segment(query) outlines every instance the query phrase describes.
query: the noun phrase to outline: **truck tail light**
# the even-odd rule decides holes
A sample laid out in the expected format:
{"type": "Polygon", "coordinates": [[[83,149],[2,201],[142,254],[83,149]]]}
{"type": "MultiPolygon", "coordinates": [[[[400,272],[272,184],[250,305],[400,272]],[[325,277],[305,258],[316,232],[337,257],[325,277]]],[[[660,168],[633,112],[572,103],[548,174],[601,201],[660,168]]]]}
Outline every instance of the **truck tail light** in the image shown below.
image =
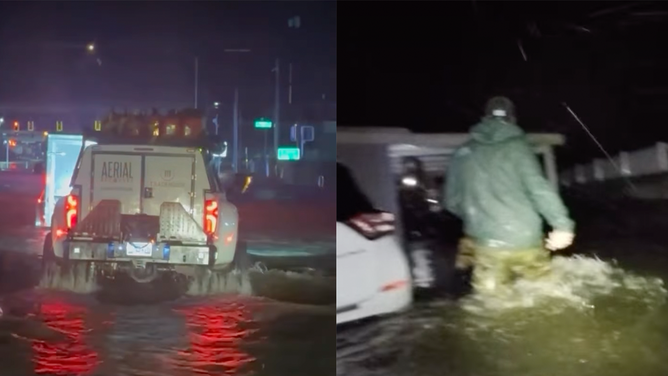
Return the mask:
{"type": "Polygon", "coordinates": [[[78,196],[72,195],[71,194],[66,197],[65,206],[65,220],[67,228],[70,229],[74,228],[76,226],[78,219],[79,204],[79,200],[78,196]]]}
{"type": "Polygon", "coordinates": [[[213,235],[217,228],[219,211],[218,205],[218,201],[215,199],[206,199],[204,207],[204,230],[207,235],[213,235]]]}

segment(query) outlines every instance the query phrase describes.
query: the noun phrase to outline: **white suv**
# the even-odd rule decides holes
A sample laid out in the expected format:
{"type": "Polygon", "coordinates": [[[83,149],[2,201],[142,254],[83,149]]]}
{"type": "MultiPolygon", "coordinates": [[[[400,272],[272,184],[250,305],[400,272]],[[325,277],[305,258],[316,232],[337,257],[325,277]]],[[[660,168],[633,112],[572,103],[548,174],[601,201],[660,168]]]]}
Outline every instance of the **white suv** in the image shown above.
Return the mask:
{"type": "Polygon", "coordinates": [[[348,322],[369,317],[401,311],[410,306],[412,299],[412,286],[409,262],[395,235],[394,215],[376,209],[357,185],[349,169],[337,162],[337,324],[348,322]]]}

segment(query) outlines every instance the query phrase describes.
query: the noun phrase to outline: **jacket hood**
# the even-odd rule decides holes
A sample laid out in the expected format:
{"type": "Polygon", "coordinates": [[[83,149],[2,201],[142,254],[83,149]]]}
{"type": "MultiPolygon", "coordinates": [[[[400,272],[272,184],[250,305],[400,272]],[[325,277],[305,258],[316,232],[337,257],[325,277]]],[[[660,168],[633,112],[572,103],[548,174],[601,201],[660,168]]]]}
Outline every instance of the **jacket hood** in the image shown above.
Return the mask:
{"type": "Polygon", "coordinates": [[[470,132],[473,140],[486,144],[490,144],[502,142],[514,138],[524,136],[524,132],[521,128],[514,124],[497,118],[486,117],[479,123],[472,127],[470,132]]]}

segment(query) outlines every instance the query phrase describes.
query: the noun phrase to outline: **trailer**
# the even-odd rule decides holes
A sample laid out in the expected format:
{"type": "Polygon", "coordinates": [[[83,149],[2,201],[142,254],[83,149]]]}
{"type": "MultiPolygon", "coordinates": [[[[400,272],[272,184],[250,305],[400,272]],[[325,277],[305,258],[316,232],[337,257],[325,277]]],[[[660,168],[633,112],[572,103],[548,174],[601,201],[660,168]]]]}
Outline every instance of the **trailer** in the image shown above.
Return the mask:
{"type": "MultiPolygon", "coordinates": [[[[443,178],[450,159],[457,148],[469,140],[470,135],[465,133],[414,133],[402,128],[346,127],[337,127],[337,159],[352,168],[359,183],[366,192],[374,192],[371,199],[376,205],[394,213],[398,212],[396,200],[397,193],[393,183],[401,171],[401,160],[406,157],[416,157],[420,159],[428,176],[433,179],[443,178]]],[[[559,183],[554,148],[565,144],[565,137],[560,134],[527,134],[527,140],[533,147],[542,164],[548,180],[557,188],[559,183]]]]}
{"type": "Polygon", "coordinates": [[[52,216],[56,202],[61,198],[67,196],[70,192],[70,182],[72,174],[75,169],[79,155],[83,148],[95,144],[95,141],[87,140],[84,146],[84,135],[72,134],[48,134],[46,139],[45,178],[45,183],[43,192],[38,201],[36,220],[35,222],[37,227],[50,227],[52,216]]]}

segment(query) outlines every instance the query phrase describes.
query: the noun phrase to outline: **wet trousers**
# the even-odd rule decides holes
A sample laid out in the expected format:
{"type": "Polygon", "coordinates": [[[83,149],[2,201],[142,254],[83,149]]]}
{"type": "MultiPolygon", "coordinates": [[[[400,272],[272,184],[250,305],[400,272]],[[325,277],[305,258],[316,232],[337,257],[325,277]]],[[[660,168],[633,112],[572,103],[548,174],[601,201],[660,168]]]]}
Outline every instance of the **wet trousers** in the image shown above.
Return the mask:
{"type": "Polygon", "coordinates": [[[550,274],[550,257],[548,251],[541,247],[524,249],[514,249],[510,250],[486,248],[478,245],[471,238],[464,238],[460,240],[457,261],[457,268],[462,269],[473,267],[472,284],[475,292],[492,292],[510,287],[513,283],[519,279],[538,280],[550,274]]]}

